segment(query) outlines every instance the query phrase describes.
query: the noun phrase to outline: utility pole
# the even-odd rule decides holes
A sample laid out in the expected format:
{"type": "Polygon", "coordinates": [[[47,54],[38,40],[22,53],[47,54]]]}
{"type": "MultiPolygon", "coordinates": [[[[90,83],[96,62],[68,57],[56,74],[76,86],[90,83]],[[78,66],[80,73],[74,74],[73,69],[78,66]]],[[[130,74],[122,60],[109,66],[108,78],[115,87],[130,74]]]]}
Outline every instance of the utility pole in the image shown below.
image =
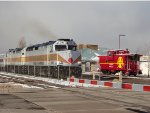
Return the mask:
{"type": "Polygon", "coordinates": [[[127,35],[119,34],[119,50],[120,48],[120,38],[121,36],[125,36],[127,35]]]}

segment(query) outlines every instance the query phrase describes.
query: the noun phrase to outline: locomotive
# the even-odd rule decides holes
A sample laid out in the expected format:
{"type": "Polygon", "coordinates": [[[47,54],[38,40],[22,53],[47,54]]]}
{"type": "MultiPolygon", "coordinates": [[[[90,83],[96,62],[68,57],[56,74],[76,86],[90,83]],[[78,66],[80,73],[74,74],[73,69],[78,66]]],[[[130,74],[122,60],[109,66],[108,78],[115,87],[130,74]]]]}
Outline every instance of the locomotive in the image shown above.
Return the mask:
{"type": "Polygon", "coordinates": [[[138,74],[142,74],[142,71],[140,69],[140,64],[139,60],[142,55],[138,54],[131,54],[128,49],[124,50],[121,49],[117,50],[109,50],[107,51],[107,55],[102,56],[98,56],[99,67],[102,72],[102,73],[107,74],[115,74],[121,71],[124,75],[128,75],[128,76],[132,75],[136,76],[138,74]]]}
{"type": "Polygon", "coordinates": [[[79,51],[77,51],[77,46],[73,39],[59,39],[55,41],[50,41],[45,43],[39,44],[34,45],[23,48],[9,49],[9,50],[6,54],[0,55],[0,70],[3,71],[15,73],[32,75],[39,76],[49,76],[55,78],[57,78],[59,75],[59,78],[67,78],[67,76],[71,76],[80,77],[81,75],[81,55],[79,51]]]}

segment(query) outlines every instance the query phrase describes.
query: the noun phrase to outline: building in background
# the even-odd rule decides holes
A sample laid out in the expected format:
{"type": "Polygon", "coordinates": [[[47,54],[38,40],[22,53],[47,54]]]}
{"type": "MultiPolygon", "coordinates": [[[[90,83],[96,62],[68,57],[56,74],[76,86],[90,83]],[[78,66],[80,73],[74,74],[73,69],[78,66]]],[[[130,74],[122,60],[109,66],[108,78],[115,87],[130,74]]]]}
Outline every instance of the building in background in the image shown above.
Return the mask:
{"type": "Polygon", "coordinates": [[[142,56],[140,59],[140,69],[142,70],[142,74],[146,75],[150,75],[150,56],[142,56]]]}
{"type": "Polygon", "coordinates": [[[78,50],[88,48],[94,50],[98,50],[98,45],[88,44],[78,44],[77,47],[78,50]]]}
{"type": "Polygon", "coordinates": [[[94,70],[96,70],[97,66],[97,63],[96,62],[91,60],[91,58],[95,57],[95,53],[97,53],[99,48],[98,49],[98,45],[88,44],[78,44],[77,47],[78,50],[80,50],[82,57],[82,70],[83,74],[85,72],[90,72],[94,70]]]}

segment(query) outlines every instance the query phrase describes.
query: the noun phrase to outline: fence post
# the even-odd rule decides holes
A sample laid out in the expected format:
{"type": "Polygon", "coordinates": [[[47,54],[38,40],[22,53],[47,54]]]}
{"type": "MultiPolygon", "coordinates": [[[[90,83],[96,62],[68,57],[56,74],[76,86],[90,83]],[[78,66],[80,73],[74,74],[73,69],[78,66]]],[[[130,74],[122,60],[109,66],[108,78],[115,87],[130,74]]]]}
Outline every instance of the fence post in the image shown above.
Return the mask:
{"type": "Polygon", "coordinates": [[[101,79],[101,73],[99,71],[99,82],[101,79]]]}
{"type": "Polygon", "coordinates": [[[122,71],[120,71],[119,74],[119,81],[122,82],[122,71]]]}
{"type": "Polygon", "coordinates": [[[95,72],[93,70],[93,80],[95,80],[95,72]]]}

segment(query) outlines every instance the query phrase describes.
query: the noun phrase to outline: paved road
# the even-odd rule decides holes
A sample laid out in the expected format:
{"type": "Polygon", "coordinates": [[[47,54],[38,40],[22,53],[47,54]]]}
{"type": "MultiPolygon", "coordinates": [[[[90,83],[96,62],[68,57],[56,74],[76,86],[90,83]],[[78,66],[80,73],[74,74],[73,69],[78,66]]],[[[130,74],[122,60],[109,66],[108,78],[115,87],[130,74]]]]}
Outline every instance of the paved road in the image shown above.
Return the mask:
{"type": "Polygon", "coordinates": [[[150,113],[150,93],[127,91],[129,90],[120,90],[109,88],[74,88],[67,87],[63,88],[59,88],[57,89],[55,88],[41,89],[23,90],[25,89],[20,90],[10,91],[6,94],[0,94],[0,113],[111,113],[150,113]]]}

